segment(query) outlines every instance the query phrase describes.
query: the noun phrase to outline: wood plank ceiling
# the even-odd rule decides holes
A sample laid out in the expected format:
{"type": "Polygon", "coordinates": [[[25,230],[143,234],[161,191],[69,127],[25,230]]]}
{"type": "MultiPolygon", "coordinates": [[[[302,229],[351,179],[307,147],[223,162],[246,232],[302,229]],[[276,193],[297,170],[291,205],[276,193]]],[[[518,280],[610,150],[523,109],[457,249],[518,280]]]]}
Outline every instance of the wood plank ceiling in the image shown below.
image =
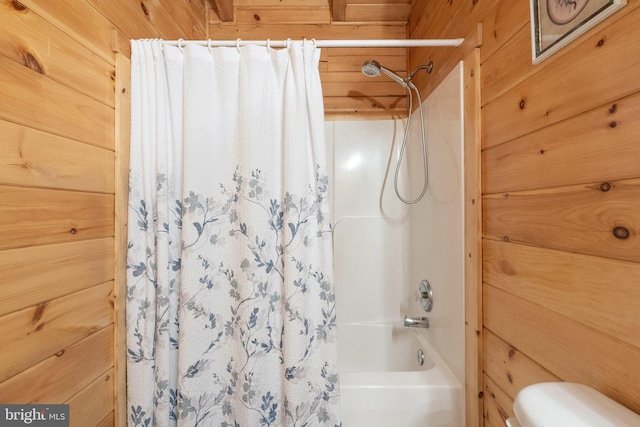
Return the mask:
{"type": "MultiPolygon", "coordinates": [[[[209,23],[209,39],[234,40],[238,38],[249,40],[265,39],[282,40],[289,38],[296,39],[403,39],[407,37],[407,26],[412,7],[411,0],[207,0],[209,23]]],[[[360,69],[366,59],[375,59],[386,67],[402,75],[406,72],[407,48],[326,48],[322,50],[320,66],[321,77],[325,102],[325,113],[329,118],[353,117],[372,118],[406,115],[406,92],[402,87],[385,76],[370,78],[363,76],[360,69]]]]}

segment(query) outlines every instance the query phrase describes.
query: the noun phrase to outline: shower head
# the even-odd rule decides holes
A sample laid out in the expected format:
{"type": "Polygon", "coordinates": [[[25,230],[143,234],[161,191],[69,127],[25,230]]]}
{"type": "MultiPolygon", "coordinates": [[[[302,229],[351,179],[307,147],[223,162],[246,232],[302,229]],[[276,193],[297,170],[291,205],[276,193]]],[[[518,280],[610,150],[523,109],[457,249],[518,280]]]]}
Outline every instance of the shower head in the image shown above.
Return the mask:
{"type": "Polygon", "coordinates": [[[385,74],[392,79],[401,85],[405,88],[408,88],[409,86],[406,81],[392,71],[380,65],[377,61],[373,60],[366,60],[362,67],[362,73],[369,77],[375,77],[379,76],[381,72],[385,74]]]}
{"type": "Polygon", "coordinates": [[[373,60],[366,60],[362,67],[362,73],[367,76],[370,77],[376,77],[380,75],[381,66],[377,61],[373,60]]]}

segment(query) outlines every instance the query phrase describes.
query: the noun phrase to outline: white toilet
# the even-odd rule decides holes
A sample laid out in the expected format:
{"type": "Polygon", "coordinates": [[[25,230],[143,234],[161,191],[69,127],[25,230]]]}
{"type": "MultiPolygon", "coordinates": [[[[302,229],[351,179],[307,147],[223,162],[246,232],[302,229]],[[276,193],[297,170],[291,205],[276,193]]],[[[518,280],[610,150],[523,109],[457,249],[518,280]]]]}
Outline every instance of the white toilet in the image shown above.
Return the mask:
{"type": "Polygon", "coordinates": [[[522,389],[518,394],[514,402],[514,416],[506,421],[508,427],[640,427],[640,416],[601,393],[587,386],[581,384],[560,382],[550,382],[531,385],[522,389]]]}

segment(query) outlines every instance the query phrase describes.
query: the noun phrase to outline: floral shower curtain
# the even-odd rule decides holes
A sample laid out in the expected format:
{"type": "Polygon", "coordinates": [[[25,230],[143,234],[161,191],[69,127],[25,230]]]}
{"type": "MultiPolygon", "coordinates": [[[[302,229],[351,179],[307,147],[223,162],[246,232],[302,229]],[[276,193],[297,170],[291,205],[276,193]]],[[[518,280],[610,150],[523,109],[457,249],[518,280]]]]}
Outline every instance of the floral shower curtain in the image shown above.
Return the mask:
{"type": "Polygon", "coordinates": [[[292,42],[287,49],[278,50],[250,45],[238,48],[195,46],[171,47],[158,40],[132,41],[132,116],[127,303],[128,390],[129,426],[340,426],[336,347],[335,297],[332,280],[332,255],[325,153],[323,105],[318,69],[319,51],[310,43],[292,42]]]}

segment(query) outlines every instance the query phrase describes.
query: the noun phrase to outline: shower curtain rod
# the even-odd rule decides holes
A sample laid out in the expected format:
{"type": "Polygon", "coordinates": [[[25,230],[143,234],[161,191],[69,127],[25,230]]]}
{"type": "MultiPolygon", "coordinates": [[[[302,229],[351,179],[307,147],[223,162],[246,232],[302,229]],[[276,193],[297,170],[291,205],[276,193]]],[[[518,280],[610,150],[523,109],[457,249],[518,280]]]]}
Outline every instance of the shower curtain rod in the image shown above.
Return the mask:
{"type": "MultiPolygon", "coordinates": [[[[462,37],[455,39],[405,39],[353,40],[326,40],[306,39],[302,40],[314,43],[318,48],[377,47],[426,47],[459,46],[464,40],[462,37]]],[[[261,46],[267,46],[275,48],[282,47],[286,47],[294,40],[289,39],[283,40],[244,40],[240,39],[232,40],[186,40],[181,39],[177,40],[164,41],[164,44],[174,46],[182,47],[188,44],[194,44],[213,47],[238,47],[251,44],[261,46]]]]}

